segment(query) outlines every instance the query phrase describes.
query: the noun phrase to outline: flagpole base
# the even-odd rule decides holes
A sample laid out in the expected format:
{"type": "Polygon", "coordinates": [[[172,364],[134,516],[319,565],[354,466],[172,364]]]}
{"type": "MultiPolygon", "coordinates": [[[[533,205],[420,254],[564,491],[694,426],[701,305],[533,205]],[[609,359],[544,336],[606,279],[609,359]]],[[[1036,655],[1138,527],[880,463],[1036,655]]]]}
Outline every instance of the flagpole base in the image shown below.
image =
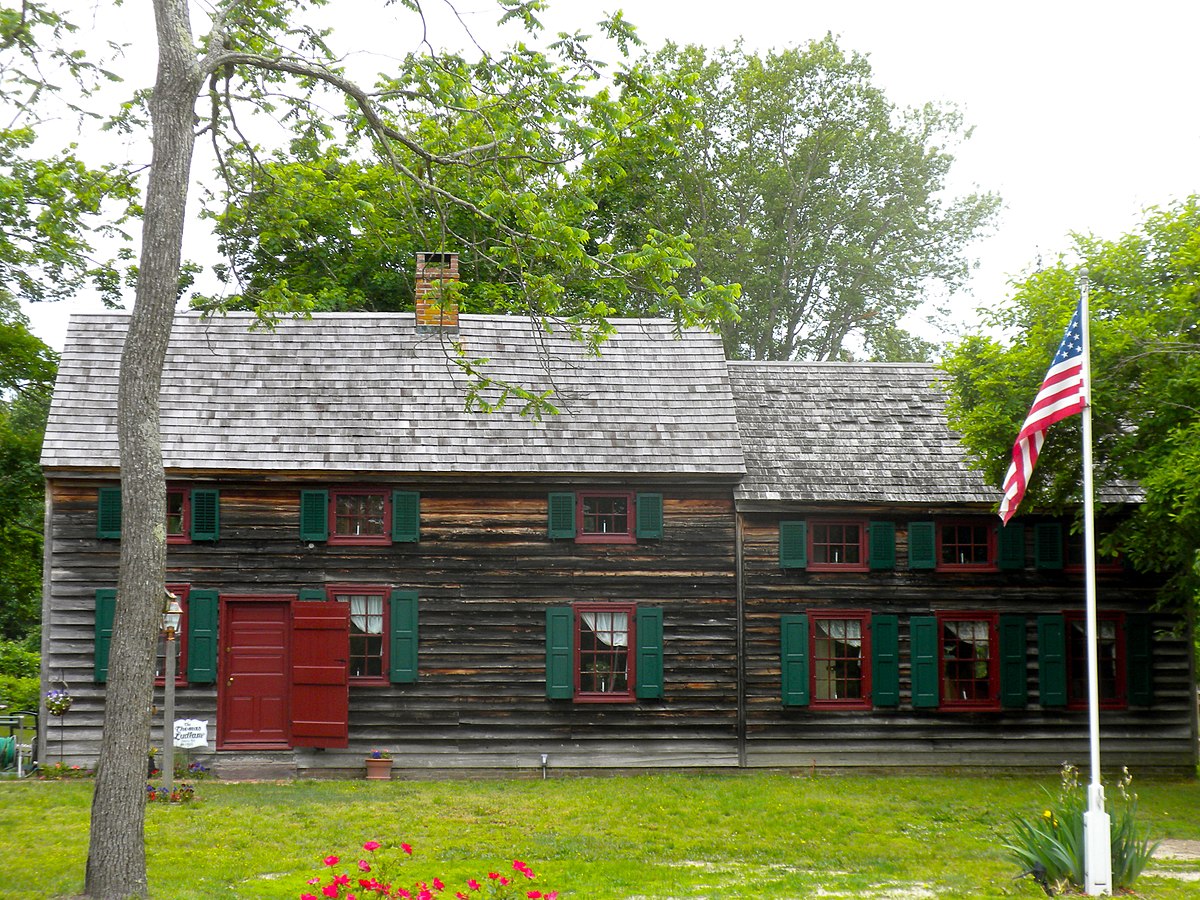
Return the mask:
{"type": "Polygon", "coordinates": [[[1112,895],[1111,822],[1109,815],[1104,810],[1104,791],[1102,785],[1094,784],[1088,787],[1089,807],[1084,814],[1084,849],[1085,893],[1089,895],[1112,895]]]}

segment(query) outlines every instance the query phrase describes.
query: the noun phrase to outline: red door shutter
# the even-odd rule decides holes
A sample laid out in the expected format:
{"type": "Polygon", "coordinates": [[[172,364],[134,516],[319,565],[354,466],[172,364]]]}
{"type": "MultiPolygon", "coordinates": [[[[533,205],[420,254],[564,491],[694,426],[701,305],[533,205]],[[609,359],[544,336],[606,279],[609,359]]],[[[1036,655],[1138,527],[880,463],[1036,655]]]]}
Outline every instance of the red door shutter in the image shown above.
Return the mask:
{"type": "Polygon", "coordinates": [[[292,727],[293,745],[332,748],[348,747],[348,672],[349,604],[330,601],[293,604],[292,665],[292,727]]]}

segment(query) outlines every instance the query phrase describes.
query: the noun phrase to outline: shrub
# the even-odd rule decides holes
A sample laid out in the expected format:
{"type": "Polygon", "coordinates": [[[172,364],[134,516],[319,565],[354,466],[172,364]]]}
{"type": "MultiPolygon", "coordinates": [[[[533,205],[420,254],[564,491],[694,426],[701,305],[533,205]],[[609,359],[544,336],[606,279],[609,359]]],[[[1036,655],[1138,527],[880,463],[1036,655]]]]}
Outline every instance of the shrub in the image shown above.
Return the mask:
{"type": "Polygon", "coordinates": [[[37,712],[39,705],[39,681],[37,677],[23,677],[4,674],[0,674],[0,707],[5,707],[7,712],[22,711],[37,712]]]}
{"type": "Polygon", "coordinates": [[[40,654],[26,648],[19,643],[14,641],[0,640],[0,676],[6,675],[21,678],[31,678],[36,680],[39,676],[40,662],[40,654]]]}
{"type": "MultiPolygon", "coordinates": [[[[1023,870],[1045,880],[1049,890],[1054,887],[1060,892],[1068,886],[1081,888],[1085,885],[1084,834],[1084,814],[1087,809],[1087,790],[1079,781],[1078,769],[1065,763],[1062,768],[1060,789],[1056,798],[1048,793],[1048,805],[1039,816],[1031,820],[1015,817],[1009,842],[1004,845],[1023,870]]],[[[1117,787],[1117,797],[1110,799],[1112,871],[1112,888],[1119,890],[1129,890],[1140,875],[1157,845],[1138,829],[1136,822],[1137,795],[1130,791],[1132,776],[1125,768],[1117,787]]]]}

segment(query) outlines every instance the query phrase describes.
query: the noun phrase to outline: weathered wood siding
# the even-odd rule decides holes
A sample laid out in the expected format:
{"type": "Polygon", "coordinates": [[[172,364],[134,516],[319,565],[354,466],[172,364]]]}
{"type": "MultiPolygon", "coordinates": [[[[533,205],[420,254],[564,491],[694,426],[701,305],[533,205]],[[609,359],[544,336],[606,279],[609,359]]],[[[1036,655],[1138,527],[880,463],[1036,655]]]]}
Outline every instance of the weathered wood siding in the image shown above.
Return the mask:
{"type": "MultiPolygon", "coordinates": [[[[220,539],[216,542],[169,546],[167,582],[216,589],[225,595],[280,594],[339,582],[415,589],[419,594],[419,677],[415,685],[350,686],[350,749],[345,751],[296,750],[300,771],[319,769],[359,771],[364,753],[374,746],[393,749],[399,769],[539,768],[543,752],[553,767],[720,766],[737,764],[737,653],[734,519],[731,484],[553,482],[529,479],[372,482],[360,476],[340,482],[277,478],[171,482],[220,488],[220,539]],[[580,704],[545,699],[545,609],[582,600],[635,602],[663,608],[665,699],[627,704],[580,704]],[[298,529],[300,488],[373,483],[422,493],[420,543],[351,547],[300,541],[298,529]],[[631,544],[582,544],[547,539],[547,495],[551,490],[618,489],[662,492],[665,537],[631,544]]],[[[66,718],[65,760],[90,765],[98,753],[104,686],[93,682],[94,600],[96,588],[115,586],[120,542],[96,537],[97,481],[52,478],[49,550],[51,594],[46,598],[47,678],[54,684],[64,681],[77,701],[66,718]]],[[[187,686],[176,691],[177,716],[208,719],[215,744],[216,687],[187,686]]],[[[59,751],[57,721],[49,734],[52,757],[59,751]]]]}
{"type": "MultiPolygon", "coordinates": [[[[1033,568],[1032,529],[1027,529],[1027,569],[969,574],[908,570],[907,522],[934,518],[934,512],[797,506],[784,511],[742,512],[747,710],[746,757],[749,766],[952,768],[1052,768],[1066,761],[1086,765],[1088,758],[1087,712],[1038,706],[1036,616],[1084,608],[1083,575],[1033,568]],[[781,701],[780,616],[820,609],[866,610],[900,617],[900,706],[859,711],[834,711],[784,706],[781,701]],[[1025,614],[1027,622],[1029,703],[1025,708],[967,712],[912,708],[908,619],[941,610],[1025,614]],[[860,573],[816,573],[779,567],[779,520],[823,516],[894,521],[897,540],[895,570],[860,573]]],[[[1195,772],[1197,743],[1189,641],[1179,635],[1179,617],[1159,615],[1154,618],[1153,667],[1154,705],[1101,711],[1103,766],[1195,772]]],[[[1098,604],[1101,611],[1146,612],[1154,601],[1154,584],[1118,572],[1098,577],[1098,604]]],[[[960,508],[943,512],[963,515],[960,508]]]]}

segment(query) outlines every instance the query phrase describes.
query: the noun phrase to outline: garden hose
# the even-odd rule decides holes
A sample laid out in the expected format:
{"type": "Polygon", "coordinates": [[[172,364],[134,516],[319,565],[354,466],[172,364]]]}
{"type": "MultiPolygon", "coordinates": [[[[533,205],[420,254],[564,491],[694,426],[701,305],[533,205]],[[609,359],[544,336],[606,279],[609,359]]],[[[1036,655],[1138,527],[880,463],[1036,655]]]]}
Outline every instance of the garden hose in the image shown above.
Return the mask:
{"type": "Polygon", "coordinates": [[[14,766],[16,759],[16,737],[13,735],[6,738],[0,738],[0,768],[8,768],[14,766]]]}

